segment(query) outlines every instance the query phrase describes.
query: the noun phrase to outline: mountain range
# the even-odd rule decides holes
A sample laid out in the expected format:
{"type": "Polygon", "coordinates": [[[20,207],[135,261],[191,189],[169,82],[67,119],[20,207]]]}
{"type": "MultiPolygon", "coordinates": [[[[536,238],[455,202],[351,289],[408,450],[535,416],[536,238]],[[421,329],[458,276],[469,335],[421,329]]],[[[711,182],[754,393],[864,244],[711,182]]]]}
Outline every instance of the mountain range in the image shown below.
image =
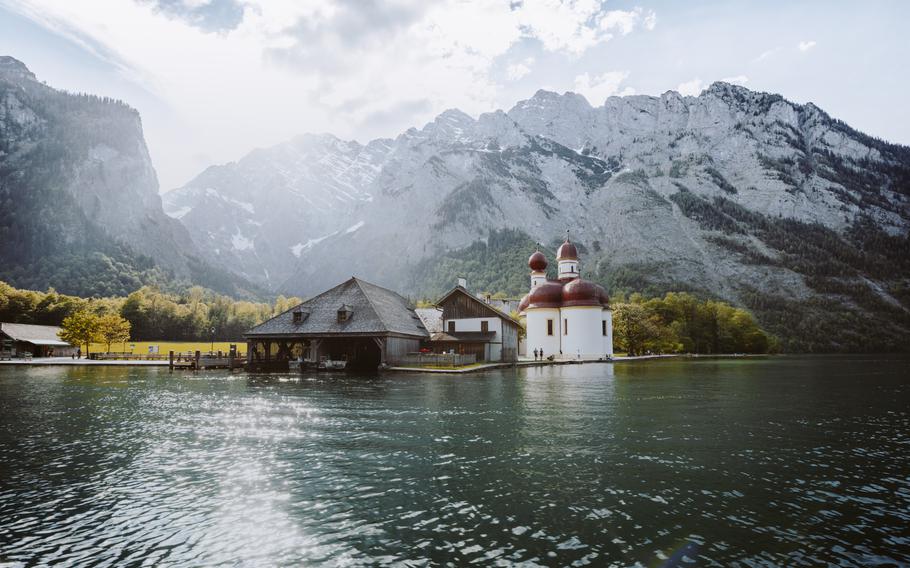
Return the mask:
{"type": "Polygon", "coordinates": [[[271,148],[256,150],[237,162],[209,168],[186,185],[164,195],[165,211],[186,224],[194,241],[240,271],[244,277],[281,292],[310,296],[354,274],[418,297],[434,297],[464,274],[473,289],[520,296],[529,286],[524,260],[538,241],[551,253],[566,234],[581,247],[583,273],[615,292],[687,290],[746,306],[792,350],[886,350],[904,347],[910,334],[910,148],[888,143],[855,130],[812,104],[797,104],[778,96],[718,81],[694,98],[671,91],[659,96],[610,97],[599,107],[577,94],[542,91],[510,108],[473,117],[453,108],[420,129],[412,128],[395,137],[361,144],[325,134],[303,136],[271,148]]]}
{"type": "Polygon", "coordinates": [[[278,294],[311,295],[355,275],[419,298],[432,298],[453,285],[457,276],[467,276],[471,290],[521,296],[528,288],[526,260],[538,242],[550,258],[567,231],[580,250],[582,274],[617,294],[687,291],[748,307],[787,349],[813,351],[906,351],[910,340],[910,149],[863,134],[815,106],[725,83],[715,83],[696,97],[679,95],[611,97],[597,107],[578,94],[542,91],[510,108],[473,117],[452,108],[422,127],[364,144],[326,134],[302,136],[270,148],[256,149],[236,162],[209,167],[190,182],[160,197],[138,113],[121,101],[56,90],[38,81],[22,62],[0,56],[0,278],[18,287],[55,289],[79,295],[123,295],[146,283],[175,288],[194,283],[235,295],[278,294]]]}

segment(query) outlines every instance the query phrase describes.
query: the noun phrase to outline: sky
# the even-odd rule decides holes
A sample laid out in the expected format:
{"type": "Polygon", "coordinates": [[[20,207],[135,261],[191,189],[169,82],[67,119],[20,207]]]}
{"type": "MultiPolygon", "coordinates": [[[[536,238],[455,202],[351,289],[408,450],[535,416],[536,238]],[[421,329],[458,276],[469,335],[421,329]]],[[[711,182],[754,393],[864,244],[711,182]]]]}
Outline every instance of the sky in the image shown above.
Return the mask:
{"type": "Polygon", "coordinates": [[[377,137],[393,137],[412,126],[420,127],[448,108],[458,108],[472,115],[511,107],[540,89],[581,92],[595,107],[611,95],[658,94],[671,90],[694,96],[718,79],[778,94],[798,103],[811,102],[863,132],[894,142],[910,144],[909,74],[904,70],[910,51],[906,30],[910,17],[910,3],[900,0],[836,1],[782,1],[422,0],[94,0],[0,0],[0,54],[18,58],[51,87],[119,98],[138,109],[162,192],[181,186],[210,165],[237,160],[254,148],[271,146],[301,134],[326,132],[365,143],[377,137]]]}

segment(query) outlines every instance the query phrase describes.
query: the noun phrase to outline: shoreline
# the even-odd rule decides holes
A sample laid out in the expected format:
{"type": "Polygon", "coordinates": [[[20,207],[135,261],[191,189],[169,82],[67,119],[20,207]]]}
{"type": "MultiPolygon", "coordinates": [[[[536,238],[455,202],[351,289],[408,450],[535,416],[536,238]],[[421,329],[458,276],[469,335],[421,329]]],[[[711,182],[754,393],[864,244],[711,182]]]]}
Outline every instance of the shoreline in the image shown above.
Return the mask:
{"type": "Polygon", "coordinates": [[[693,359],[761,357],[774,356],[770,354],[662,354],[660,355],[625,356],[609,359],[558,359],[551,361],[520,360],[514,363],[493,363],[476,366],[464,369],[441,369],[410,367],[388,367],[385,371],[419,373],[423,372],[453,374],[461,374],[513,367],[519,368],[528,367],[543,367],[564,365],[600,364],[672,359],[693,359]]]}
{"type": "MultiPolygon", "coordinates": [[[[380,372],[428,373],[447,374],[461,374],[513,367],[542,367],[564,365],[574,365],[598,363],[617,363],[656,360],[671,359],[741,358],[774,356],[769,354],[664,354],[662,355],[647,355],[627,357],[617,357],[608,360],[596,359],[559,359],[551,361],[520,360],[514,363],[491,363],[478,365],[462,369],[448,369],[409,367],[387,367],[380,372]]],[[[55,357],[26,360],[18,359],[0,361],[0,366],[74,366],[91,367],[95,366],[110,367],[168,367],[168,360],[103,360],[60,358],[55,357]]]]}

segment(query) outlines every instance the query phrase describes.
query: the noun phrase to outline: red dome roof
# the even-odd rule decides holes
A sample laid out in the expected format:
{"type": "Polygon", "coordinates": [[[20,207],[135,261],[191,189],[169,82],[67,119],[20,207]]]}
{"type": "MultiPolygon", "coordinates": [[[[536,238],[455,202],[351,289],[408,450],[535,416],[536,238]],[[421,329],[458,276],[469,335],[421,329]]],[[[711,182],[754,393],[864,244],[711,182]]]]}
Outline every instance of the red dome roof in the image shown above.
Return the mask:
{"type": "Polygon", "coordinates": [[[557,260],[578,260],[578,255],[577,250],[574,244],[570,242],[567,237],[565,242],[558,248],[557,253],[557,260]]]}
{"type": "Polygon", "coordinates": [[[562,295],[562,307],[579,306],[601,306],[601,292],[596,284],[580,278],[575,278],[564,285],[562,295]]]}
{"type": "Polygon", "coordinates": [[[528,264],[532,271],[538,271],[542,272],[545,271],[548,265],[548,262],[544,254],[538,250],[529,257],[528,264]]]}
{"type": "Polygon", "coordinates": [[[599,285],[595,285],[598,290],[600,302],[603,307],[609,308],[609,297],[604,288],[599,285]]]}
{"type": "Polygon", "coordinates": [[[530,294],[526,294],[521,300],[518,307],[518,311],[519,313],[524,312],[527,308],[529,304],[530,300],[530,294]]]}
{"type": "Polygon", "coordinates": [[[528,295],[528,308],[556,308],[561,307],[563,286],[559,282],[553,281],[546,281],[534,287],[528,295]]]}

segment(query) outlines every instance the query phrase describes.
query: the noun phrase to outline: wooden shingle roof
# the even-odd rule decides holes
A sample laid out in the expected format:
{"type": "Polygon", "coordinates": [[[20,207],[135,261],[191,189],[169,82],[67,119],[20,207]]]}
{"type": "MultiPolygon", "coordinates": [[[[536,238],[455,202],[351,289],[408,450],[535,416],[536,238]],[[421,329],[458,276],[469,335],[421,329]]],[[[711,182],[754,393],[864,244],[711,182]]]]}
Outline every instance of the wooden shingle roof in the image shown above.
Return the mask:
{"type": "Polygon", "coordinates": [[[422,339],[428,338],[429,334],[408,301],[397,293],[357,278],[352,278],[251,329],[246,333],[247,337],[339,335],[358,334],[365,335],[376,334],[395,334],[411,336],[422,339]],[[338,312],[341,308],[350,311],[350,317],[344,321],[338,321],[338,312]],[[293,314],[298,311],[304,314],[299,323],[295,323],[293,314]]]}

